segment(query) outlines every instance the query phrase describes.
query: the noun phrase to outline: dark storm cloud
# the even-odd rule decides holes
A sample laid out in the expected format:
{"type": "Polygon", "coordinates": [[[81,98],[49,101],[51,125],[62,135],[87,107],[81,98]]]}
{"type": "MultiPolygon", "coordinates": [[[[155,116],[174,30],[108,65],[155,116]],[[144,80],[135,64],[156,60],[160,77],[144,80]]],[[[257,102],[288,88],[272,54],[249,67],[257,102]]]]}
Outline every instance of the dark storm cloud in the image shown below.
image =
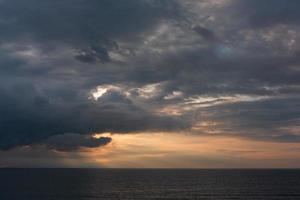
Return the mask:
{"type": "Polygon", "coordinates": [[[92,48],[87,50],[83,50],[78,54],[80,55],[75,56],[75,58],[83,62],[91,63],[95,63],[98,59],[101,62],[109,62],[111,59],[109,55],[107,50],[105,48],[99,47],[92,47],[92,48]]]}
{"type": "Polygon", "coordinates": [[[69,48],[75,49],[73,54],[79,61],[87,63],[95,63],[98,59],[102,64],[111,61],[108,51],[118,49],[118,44],[113,40],[128,38],[138,39],[139,34],[154,26],[165,18],[172,18],[177,16],[177,4],[173,1],[150,1],[146,0],[138,1],[89,1],[79,0],[71,1],[67,0],[59,1],[39,1],[35,0],[25,1],[15,0],[11,1],[1,1],[0,11],[0,39],[2,47],[1,62],[1,90],[0,108],[1,112],[0,125],[0,149],[7,149],[17,146],[38,143],[54,135],[71,132],[85,134],[85,133],[111,131],[126,132],[147,130],[176,129],[185,124],[174,118],[156,116],[148,111],[133,104],[122,95],[108,94],[101,103],[88,100],[88,91],[107,79],[114,82],[109,76],[114,71],[101,72],[98,66],[81,66],[68,54],[64,55],[64,50],[58,50],[69,48]]]}
{"type": "Polygon", "coordinates": [[[149,130],[173,130],[186,128],[187,125],[181,120],[173,118],[156,116],[134,105],[127,99],[121,95],[117,94],[107,94],[101,102],[97,101],[73,102],[69,101],[65,102],[53,102],[47,97],[39,96],[32,85],[18,85],[13,88],[10,88],[8,93],[1,89],[2,97],[0,103],[1,118],[0,129],[1,134],[0,139],[0,149],[9,149],[15,146],[22,145],[29,145],[33,143],[39,143],[51,136],[70,132],[84,134],[99,132],[127,132],[149,130]],[[12,91],[17,94],[9,94],[12,91]]]}
{"type": "Polygon", "coordinates": [[[214,32],[206,28],[200,26],[196,26],[192,29],[200,35],[205,39],[209,41],[214,41],[216,38],[215,34],[213,33],[214,32]]]}
{"type": "Polygon", "coordinates": [[[98,41],[102,43],[108,38],[125,37],[130,37],[140,31],[143,31],[153,25],[159,20],[165,17],[171,16],[175,16],[177,9],[174,1],[166,1],[154,0],[156,1],[143,0],[139,1],[131,0],[124,1],[120,0],[113,1],[105,0],[100,1],[94,0],[62,0],[46,1],[30,0],[25,2],[21,0],[1,1],[1,30],[1,34],[2,38],[10,38],[14,40],[18,37],[32,36],[37,39],[54,41],[63,42],[79,43],[88,41],[93,43],[98,41]]]}
{"type": "Polygon", "coordinates": [[[60,135],[54,136],[50,138],[46,141],[47,148],[54,149],[60,151],[75,151],[81,148],[95,148],[106,145],[111,142],[111,138],[107,137],[94,138],[94,137],[87,136],[76,134],[67,133],[67,134],[60,135]]]}
{"type": "Polygon", "coordinates": [[[189,131],[195,121],[207,120],[207,115],[212,120],[228,122],[228,126],[218,127],[225,134],[232,134],[264,140],[289,141],[298,141],[297,130],[299,115],[298,99],[300,79],[299,38],[298,31],[300,27],[296,10],[300,7],[296,1],[283,0],[279,1],[221,1],[217,4],[211,1],[115,0],[63,0],[57,1],[43,0],[1,0],[0,5],[0,113],[0,149],[8,149],[18,146],[45,143],[49,139],[67,133],[81,134],[72,148],[63,142],[59,148],[74,149],[80,146],[89,146],[90,142],[97,146],[94,139],[79,143],[84,138],[95,132],[113,132],[172,131],[184,130],[189,131]],[[91,93],[99,86],[103,86],[102,93],[96,101],[91,93]],[[246,95],[249,100],[245,103],[239,95],[246,95]],[[176,115],[170,114],[170,108],[176,108],[176,115]],[[235,101],[226,103],[228,95],[235,101]],[[261,97],[268,97],[268,101],[262,102],[261,97]],[[202,108],[207,104],[211,104],[209,108],[202,108]],[[190,103],[193,98],[199,100],[190,103]]]}
{"type": "Polygon", "coordinates": [[[240,15],[244,15],[249,22],[250,25],[257,27],[263,27],[270,26],[278,24],[292,24],[299,25],[300,21],[300,15],[298,11],[300,5],[300,1],[288,0],[269,0],[265,1],[255,0],[247,0],[245,1],[236,1],[237,8],[235,8],[240,15]]]}
{"type": "Polygon", "coordinates": [[[178,7],[174,0],[167,1],[155,0],[156,1],[143,0],[139,1],[131,0],[124,1],[120,0],[114,1],[104,0],[100,1],[94,0],[80,0],[46,1],[30,0],[25,2],[20,0],[5,1],[1,1],[0,14],[0,25],[1,31],[0,36],[0,40],[4,41],[9,40],[13,41],[20,40],[34,40],[47,45],[43,48],[48,48],[65,43],[80,51],[75,57],[82,62],[93,63],[98,60],[102,62],[109,62],[110,58],[108,54],[109,50],[117,45],[115,39],[133,38],[137,40],[139,36],[138,34],[152,27],[164,18],[176,17],[178,12],[178,7]]]}

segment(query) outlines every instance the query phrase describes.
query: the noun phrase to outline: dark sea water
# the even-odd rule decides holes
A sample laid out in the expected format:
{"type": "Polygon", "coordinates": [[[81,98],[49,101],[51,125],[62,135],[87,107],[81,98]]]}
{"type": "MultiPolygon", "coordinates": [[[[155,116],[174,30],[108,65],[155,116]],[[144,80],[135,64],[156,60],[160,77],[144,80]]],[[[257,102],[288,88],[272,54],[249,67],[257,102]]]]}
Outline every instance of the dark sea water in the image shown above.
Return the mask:
{"type": "Polygon", "coordinates": [[[129,170],[121,169],[0,169],[0,200],[86,200],[109,199],[198,199],[209,199],[213,200],[230,199],[241,199],[245,200],[250,199],[258,200],[273,199],[300,199],[300,170],[180,170],[157,170],[145,169],[141,170],[133,169],[129,170]]]}

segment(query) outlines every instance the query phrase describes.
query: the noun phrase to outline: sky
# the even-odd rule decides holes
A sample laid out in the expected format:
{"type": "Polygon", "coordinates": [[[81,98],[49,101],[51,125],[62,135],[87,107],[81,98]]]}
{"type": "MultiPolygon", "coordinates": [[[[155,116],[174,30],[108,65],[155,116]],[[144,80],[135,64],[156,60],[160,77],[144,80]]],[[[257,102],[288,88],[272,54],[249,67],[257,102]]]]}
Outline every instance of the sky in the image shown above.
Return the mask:
{"type": "Polygon", "coordinates": [[[290,0],[94,0],[0,0],[0,167],[21,167],[162,168],[300,168],[300,1],[290,0]]]}

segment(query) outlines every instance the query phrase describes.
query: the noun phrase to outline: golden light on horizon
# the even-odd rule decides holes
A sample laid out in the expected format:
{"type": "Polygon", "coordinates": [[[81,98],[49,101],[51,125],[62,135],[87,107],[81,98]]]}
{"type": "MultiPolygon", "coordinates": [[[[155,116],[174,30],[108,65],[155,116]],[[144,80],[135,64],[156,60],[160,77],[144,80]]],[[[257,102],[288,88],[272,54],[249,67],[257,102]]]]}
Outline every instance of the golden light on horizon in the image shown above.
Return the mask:
{"type": "Polygon", "coordinates": [[[84,156],[89,158],[92,162],[99,163],[99,166],[117,168],[121,167],[130,168],[243,168],[260,167],[264,168],[281,167],[289,167],[300,166],[300,145],[296,143],[286,143],[262,141],[258,141],[244,138],[229,136],[214,136],[177,133],[150,133],[120,134],[104,133],[106,134],[97,134],[93,137],[112,137],[112,142],[106,146],[96,149],[90,149],[89,151],[80,153],[84,156]]]}

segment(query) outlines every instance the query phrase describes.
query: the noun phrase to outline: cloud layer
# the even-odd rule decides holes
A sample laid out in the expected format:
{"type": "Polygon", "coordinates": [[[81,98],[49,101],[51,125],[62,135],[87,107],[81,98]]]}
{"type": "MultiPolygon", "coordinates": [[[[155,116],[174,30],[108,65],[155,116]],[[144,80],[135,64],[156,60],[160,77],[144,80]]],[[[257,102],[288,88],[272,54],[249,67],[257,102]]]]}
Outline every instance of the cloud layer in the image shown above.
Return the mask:
{"type": "MultiPolygon", "coordinates": [[[[113,1],[79,0],[41,1],[1,0],[0,5],[0,132],[0,149],[5,150],[18,146],[45,143],[54,137],[59,149],[77,150],[79,146],[96,147],[107,143],[91,139],[91,135],[96,132],[116,132],[121,133],[151,131],[182,131],[203,134],[233,135],[260,140],[273,140],[283,142],[298,142],[300,138],[299,131],[300,121],[299,92],[300,88],[299,13],[300,4],[291,0],[276,0],[271,3],[250,0],[240,1],[233,0],[207,1],[188,0],[184,1],[169,0],[113,1]],[[74,144],[58,143],[58,139],[63,141],[67,133],[81,134],[74,137],[74,144]]],[[[51,147],[58,147],[52,143],[51,147]]]]}

